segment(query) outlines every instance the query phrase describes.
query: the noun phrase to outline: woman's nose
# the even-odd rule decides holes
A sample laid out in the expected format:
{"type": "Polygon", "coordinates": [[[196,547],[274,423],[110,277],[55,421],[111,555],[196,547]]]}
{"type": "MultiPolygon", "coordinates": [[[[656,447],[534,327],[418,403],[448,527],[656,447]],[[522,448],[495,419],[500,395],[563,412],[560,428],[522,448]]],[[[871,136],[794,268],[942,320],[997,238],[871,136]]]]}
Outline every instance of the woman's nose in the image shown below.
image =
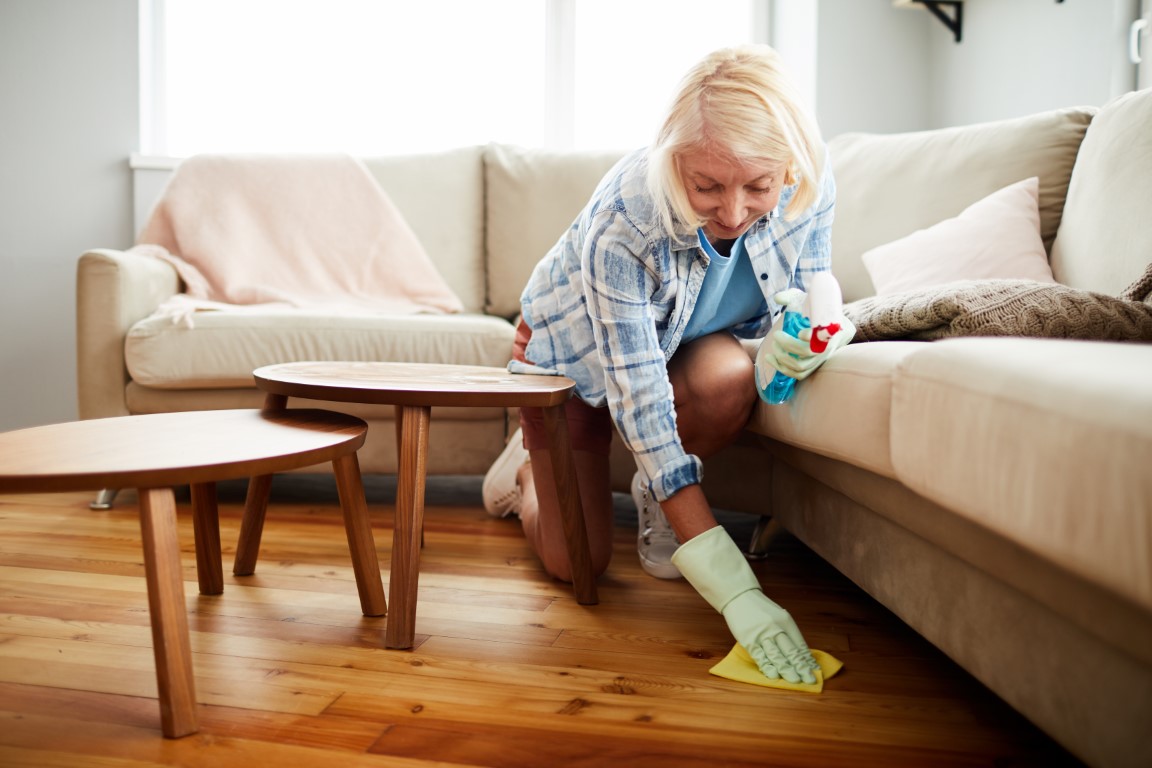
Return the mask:
{"type": "Polygon", "coordinates": [[[721,201],[717,215],[719,222],[726,227],[736,227],[744,220],[747,207],[742,195],[737,194],[733,194],[724,197],[721,201]]]}

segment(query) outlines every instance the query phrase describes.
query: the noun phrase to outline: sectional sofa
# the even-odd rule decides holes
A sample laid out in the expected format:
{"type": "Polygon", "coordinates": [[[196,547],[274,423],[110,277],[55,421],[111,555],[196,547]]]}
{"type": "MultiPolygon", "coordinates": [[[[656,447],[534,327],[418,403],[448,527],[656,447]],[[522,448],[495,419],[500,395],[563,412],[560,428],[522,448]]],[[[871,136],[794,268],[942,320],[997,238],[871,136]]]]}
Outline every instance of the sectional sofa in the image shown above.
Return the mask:
{"type": "MultiPolygon", "coordinates": [[[[781,406],[759,405],[741,442],[706,463],[706,487],[715,505],[771,516],[1057,740],[1092,765],[1152,765],[1152,434],[1152,344],[1140,342],[1150,285],[1137,285],[1152,260],[1152,90],[1096,107],[1071,108],[986,124],[898,135],[843,135],[828,142],[839,191],[833,237],[834,269],[861,333],[781,406]],[[957,270],[957,245],[989,237],[1001,244],[1016,236],[984,209],[960,215],[1005,187],[1035,177],[1034,238],[1062,294],[1027,309],[1039,321],[1000,331],[970,321],[988,308],[918,291],[877,294],[870,266],[923,254],[957,270]],[[1122,333],[1072,298],[1124,303],[1122,333]],[[905,310],[917,301],[929,309],[911,318],[905,310]]],[[[508,359],[520,291],[531,268],[580,209],[595,183],[622,153],[554,152],[490,144],[419,156],[364,158],[366,166],[392,198],[466,308],[463,314],[395,317],[222,311],[199,313],[191,330],[152,313],[182,287],[171,265],[129,250],[93,249],[78,260],[77,312],[80,415],[84,419],[135,413],[260,406],[250,372],[261,365],[296,359],[374,359],[504,366],[508,359]]],[[[433,415],[428,469],[431,474],[483,474],[515,425],[505,411],[470,409],[433,415]]],[[[360,462],[365,472],[394,472],[396,463],[391,409],[349,406],[371,424],[360,462]]],[[[626,491],[633,467],[625,451],[614,455],[614,485],[626,491]]],[[[1019,319],[1012,303],[999,302],[998,311],[1019,319]]]]}

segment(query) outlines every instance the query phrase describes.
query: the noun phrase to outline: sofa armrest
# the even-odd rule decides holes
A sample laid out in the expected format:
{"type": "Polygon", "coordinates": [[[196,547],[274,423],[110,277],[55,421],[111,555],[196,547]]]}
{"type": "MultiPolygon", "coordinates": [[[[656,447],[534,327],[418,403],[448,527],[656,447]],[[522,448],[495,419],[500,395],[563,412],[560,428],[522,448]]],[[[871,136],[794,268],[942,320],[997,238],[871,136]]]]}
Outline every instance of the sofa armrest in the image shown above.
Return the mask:
{"type": "Polygon", "coordinates": [[[87,251],[78,261],[76,290],[78,406],[80,419],[87,419],[126,415],[125,389],[129,379],[125,359],[125,341],[128,330],[136,322],[149,315],[163,302],[181,290],[180,280],[174,268],[164,261],[137,253],[107,249],[87,251]]]}

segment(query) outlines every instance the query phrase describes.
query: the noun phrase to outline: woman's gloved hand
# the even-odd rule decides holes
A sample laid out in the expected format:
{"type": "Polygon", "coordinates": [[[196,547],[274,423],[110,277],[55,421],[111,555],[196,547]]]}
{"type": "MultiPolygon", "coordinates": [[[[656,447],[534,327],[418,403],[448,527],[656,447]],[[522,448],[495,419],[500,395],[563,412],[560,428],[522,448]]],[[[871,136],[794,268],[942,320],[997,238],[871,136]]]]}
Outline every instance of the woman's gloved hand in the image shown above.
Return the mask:
{"type": "Polygon", "coordinates": [[[774,301],[786,309],[777,319],[769,333],[760,344],[755,360],[758,382],[761,388],[766,387],[775,370],[798,381],[806,378],[828,359],[835,351],[848,344],[855,335],[856,329],[852,322],[841,315],[839,320],[840,330],[830,337],[823,352],[817,353],[812,351],[810,343],[812,328],[802,330],[794,336],[783,329],[786,311],[802,312],[806,297],[803,291],[791,289],[776,294],[774,301]]]}
{"type": "Polygon", "coordinates": [[[796,624],[788,612],[765,596],[754,573],[741,552],[726,531],[719,525],[683,543],[672,556],[672,562],[713,608],[723,615],[734,637],[756,662],[761,672],[770,679],[783,678],[790,682],[816,683],[813,672],[818,666],[796,624]]]}

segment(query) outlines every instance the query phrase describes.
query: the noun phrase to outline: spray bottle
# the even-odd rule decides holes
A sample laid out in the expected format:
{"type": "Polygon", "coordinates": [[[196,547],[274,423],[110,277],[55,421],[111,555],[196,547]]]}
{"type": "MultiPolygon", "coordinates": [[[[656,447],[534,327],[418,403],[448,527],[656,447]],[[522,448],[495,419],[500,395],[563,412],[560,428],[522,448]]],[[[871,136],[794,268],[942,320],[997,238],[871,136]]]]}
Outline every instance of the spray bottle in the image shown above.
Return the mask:
{"type": "MultiPolygon", "coordinates": [[[[781,331],[796,337],[805,329],[812,329],[808,345],[814,354],[824,353],[830,340],[841,328],[842,307],[843,303],[840,286],[830,271],[814,274],[808,292],[799,303],[802,308],[802,313],[786,307],[781,331]]],[[[767,386],[760,386],[760,395],[762,399],[771,404],[782,404],[792,396],[796,380],[777,370],[767,386]]],[[[759,371],[757,380],[760,385],[759,371]]]]}

